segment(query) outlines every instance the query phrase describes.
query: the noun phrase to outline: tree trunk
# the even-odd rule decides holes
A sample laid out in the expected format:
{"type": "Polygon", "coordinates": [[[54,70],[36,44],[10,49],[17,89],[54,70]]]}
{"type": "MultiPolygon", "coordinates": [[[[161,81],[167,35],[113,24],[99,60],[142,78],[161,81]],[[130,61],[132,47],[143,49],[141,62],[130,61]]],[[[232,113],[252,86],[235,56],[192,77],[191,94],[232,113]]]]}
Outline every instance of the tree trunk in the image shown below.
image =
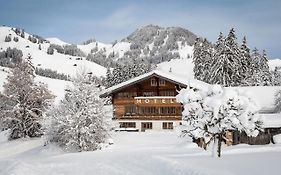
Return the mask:
{"type": "Polygon", "coordinates": [[[218,140],[217,136],[214,136],[212,152],[212,157],[217,157],[216,151],[218,148],[217,149],[218,144],[218,142],[217,144],[218,140]]]}
{"type": "Polygon", "coordinates": [[[222,133],[219,133],[218,138],[218,148],[217,149],[218,157],[221,157],[221,153],[222,139],[222,133]]]}

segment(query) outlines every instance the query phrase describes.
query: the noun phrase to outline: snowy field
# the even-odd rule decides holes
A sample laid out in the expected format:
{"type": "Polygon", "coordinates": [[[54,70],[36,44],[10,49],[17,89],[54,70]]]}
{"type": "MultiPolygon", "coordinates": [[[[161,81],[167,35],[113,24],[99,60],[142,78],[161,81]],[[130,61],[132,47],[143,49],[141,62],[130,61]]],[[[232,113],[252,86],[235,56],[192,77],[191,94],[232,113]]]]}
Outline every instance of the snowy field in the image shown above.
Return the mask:
{"type": "Polygon", "coordinates": [[[0,175],[7,175],[83,175],[93,174],[102,175],[156,175],[154,174],[165,175],[179,174],[188,175],[242,175],[247,174],[252,175],[279,174],[281,170],[280,164],[281,158],[281,145],[272,145],[255,146],[243,145],[223,147],[222,158],[213,158],[210,151],[204,151],[191,142],[186,138],[179,138],[176,132],[161,132],[129,133],[123,132],[117,133],[113,133],[112,137],[115,143],[104,150],[92,152],[72,153],[65,153],[54,145],[43,146],[44,139],[19,140],[8,142],[3,131],[0,135],[0,175]]]}

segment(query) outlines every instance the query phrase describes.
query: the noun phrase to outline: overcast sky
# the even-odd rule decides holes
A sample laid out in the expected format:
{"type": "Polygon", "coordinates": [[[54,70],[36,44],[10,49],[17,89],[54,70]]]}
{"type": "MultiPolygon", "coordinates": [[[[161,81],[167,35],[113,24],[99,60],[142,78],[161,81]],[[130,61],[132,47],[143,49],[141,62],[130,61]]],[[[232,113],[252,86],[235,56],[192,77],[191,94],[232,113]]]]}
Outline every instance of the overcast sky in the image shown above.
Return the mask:
{"type": "Polygon", "coordinates": [[[0,23],[10,26],[24,28],[28,33],[32,33],[47,37],[57,37],[67,42],[74,43],[79,43],[90,38],[95,38],[99,41],[107,43],[124,38],[138,28],[149,24],[153,24],[166,27],[171,26],[179,26],[187,29],[200,36],[205,37],[211,41],[215,42],[220,31],[226,35],[231,27],[235,28],[240,42],[243,35],[247,36],[248,42],[251,48],[256,47],[260,50],[265,49],[271,58],[281,58],[281,0],[103,0],[99,1],[91,0],[1,0],[0,13],[0,23]]]}

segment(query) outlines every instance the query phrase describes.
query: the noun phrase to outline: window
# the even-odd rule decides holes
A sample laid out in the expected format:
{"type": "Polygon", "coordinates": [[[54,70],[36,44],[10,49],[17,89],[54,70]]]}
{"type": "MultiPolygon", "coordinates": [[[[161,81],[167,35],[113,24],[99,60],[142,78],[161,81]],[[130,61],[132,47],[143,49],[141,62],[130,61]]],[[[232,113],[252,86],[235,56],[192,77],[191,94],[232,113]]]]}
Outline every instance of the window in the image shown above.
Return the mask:
{"type": "Polygon", "coordinates": [[[175,96],[175,94],[173,90],[169,91],[161,91],[160,94],[162,96],[175,96]]]}
{"type": "Polygon", "coordinates": [[[145,97],[154,96],[154,92],[143,92],[143,96],[145,97]]]}
{"type": "Polygon", "coordinates": [[[117,98],[120,99],[129,98],[133,98],[133,97],[137,96],[136,92],[121,92],[117,94],[117,98]]]}
{"type": "Polygon", "coordinates": [[[130,95],[126,92],[121,92],[117,94],[118,99],[128,98],[129,96],[130,95]]]}
{"type": "Polygon", "coordinates": [[[120,128],[136,128],[136,123],[134,122],[120,122],[119,125],[120,123],[120,128]]]}
{"type": "Polygon", "coordinates": [[[132,115],[136,114],[136,107],[134,106],[125,106],[125,115],[132,115]]]}
{"type": "Polygon", "coordinates": [[[176,108],[174,107],[160,107],[160,114],[170,114],[168,115],[172,114],[175,114],[176,112],[176,108]]]}
{"type": "Polygon", "coordinates": [[[159,86],[165,86],[165,80],[161,79],[159,79],[159,86]]]}
{"type": "Polygon", "coordinates": [[[140,109],[140,113],[145,115],[148,114],[148,115],[151,114],[157,114],[158,112],[156,107],[141,107],[140,109]]]}
{"type": "Polygon", "coordinates": [[[152,129],[152,122],[143,122],[141,123],[142,129],[142,131],[148,129],[152,129]]]}
{"type": "Polygon", "coordinates": [[[152,78],[151,81],[151,86],[157,86],[157,80],[154,78],[152,78]]]}
{"type": "Polygon", "coordinates": [[[165,129],[173,129],[173,122],[163,122],[162,124],[162,128],[165,129]]]}

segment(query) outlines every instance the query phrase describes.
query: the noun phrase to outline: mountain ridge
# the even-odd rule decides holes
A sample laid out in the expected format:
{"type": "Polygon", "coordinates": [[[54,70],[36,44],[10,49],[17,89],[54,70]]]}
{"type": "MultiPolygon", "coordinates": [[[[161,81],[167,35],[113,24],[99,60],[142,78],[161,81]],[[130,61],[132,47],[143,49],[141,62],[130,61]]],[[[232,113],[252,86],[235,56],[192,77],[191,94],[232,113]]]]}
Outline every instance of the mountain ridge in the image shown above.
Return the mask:
{"type": "MultiPolygon", "coordinates": [[[[193,44],[198,36],[186,29],[179,27],[163,27],[150,24],[137,29],[129,35],[121,40],[111,44],[107,44],[91,39],[80,45],[74,45],[79,50],[83,52],[85,56],[76,56],[60,53],[55,49],[54,55],[47,54],[48,49],[52,44],[61,46],[74,44],[65,42],[58,38],[47,38],[45,39],[36,35],[32,35],[25,32],[25,38],[20,37],[21,29],[3,26],[0,27],[0,53],[9,47],[13,48],[17,48],[23,51],[23,57],[27,57],[29,55],[34,58],[33,61],[35,66],[43,68],[49,69],[70,75],[74,75],[78,68],[84,67],[96,76],[101,77],[101,76],[105,77],[106,71],[106,67],[113,67],[117,64],[126,64],[134,59],[139,59],[149,64],[157,64],[175,59],[185,59],[192,58],[193,52],[193,44]],[[6,36],[11,36],[11,41],[7,42],[4,41],[6,36]],[[16,36],[18,41],[13,41],[16,36]],[[37,43],[33,43],[35,39],[37,43]]],[[[272,67],[275,65],[281,65],[276,59],[273,64],[269,63],[272,67]]]]}

